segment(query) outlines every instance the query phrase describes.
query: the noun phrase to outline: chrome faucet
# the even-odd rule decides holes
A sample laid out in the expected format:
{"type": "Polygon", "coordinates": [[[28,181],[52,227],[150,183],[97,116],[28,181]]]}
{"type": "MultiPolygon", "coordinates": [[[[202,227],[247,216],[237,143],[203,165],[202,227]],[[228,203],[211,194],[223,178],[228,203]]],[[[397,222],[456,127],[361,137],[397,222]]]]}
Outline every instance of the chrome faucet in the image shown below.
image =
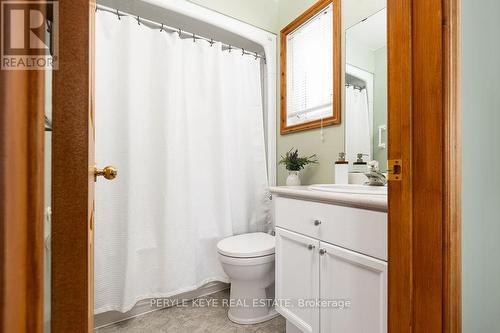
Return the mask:
{"type": "Polygon", "coordinates": [[[376,186],[383,186],[387,183],[387,179],[383,173],[379,171],[379,166],[378,161],[372,161],[368,163],[368,172],[365,173],[365,175],[368,179],[368,180],[365,184],[365,185],[376,186]]]}

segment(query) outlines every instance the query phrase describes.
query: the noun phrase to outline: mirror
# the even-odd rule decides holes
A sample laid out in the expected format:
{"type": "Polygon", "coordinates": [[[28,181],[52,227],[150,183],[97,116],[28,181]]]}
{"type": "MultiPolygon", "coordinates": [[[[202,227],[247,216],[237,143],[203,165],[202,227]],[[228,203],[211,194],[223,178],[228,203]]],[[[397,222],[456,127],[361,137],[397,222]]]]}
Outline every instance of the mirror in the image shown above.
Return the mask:
{"type": "Polygon", "coordinates": [[[281,134],[285,134],[340,123],[341,95],[341,61],[340,57],[341,43],[340,33],[341,29],[340,16],[340,0],[321,0],[306,11],[281,31],[281,58],[280,62],[281,74],[281,134]]]}
{"type": "Polygon", "coordinates": [[[345,31],[345,151],[348,160],[352,166],[350,171],[360,171],[355,168],[361,164],[356,164],[358,157],[362,157],[363,163],[375,160],[379,162],[380,170],[384,172],[387,168],[387,35],[386,1],[372,1],[369,8],[356,0],[350,0],[350,6],[346,8],[345,19],[352,21],[345,31]]]}

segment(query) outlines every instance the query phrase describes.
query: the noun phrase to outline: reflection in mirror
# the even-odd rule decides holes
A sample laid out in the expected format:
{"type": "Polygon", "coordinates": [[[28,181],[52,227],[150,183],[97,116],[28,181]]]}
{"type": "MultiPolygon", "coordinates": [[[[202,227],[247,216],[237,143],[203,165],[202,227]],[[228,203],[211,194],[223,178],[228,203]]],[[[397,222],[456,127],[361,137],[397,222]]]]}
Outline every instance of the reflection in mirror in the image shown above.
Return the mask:
{"type": "Polygon", "coordinates": [[[339,1],[327,1],[321,0],[281,31],[281,49],[282,84],[281,91],[282,95],[281,134],[328,125],[339,122],[340,96],[340,88],[335,87],[335,74],[339,77],[338,82],[340,82],[340,57],[334,53],[340,49],[339,31],[340,27],[339,1]]]}
{"type": "MultiPolygon", "coordinates": [[[[377,8],[372,13],[346,29],[345,34],[346,47],[345,82],[345,148],[348,160],[354,163],[352,171],[361,171],[367,161],[378,160],[381,172],[386,170],[387,150],[387,50],[386,27],[386,11],[384,2],[383,8],[377,8]]],[[[352,11],[356,8],[352,6],[352,11]]]]}

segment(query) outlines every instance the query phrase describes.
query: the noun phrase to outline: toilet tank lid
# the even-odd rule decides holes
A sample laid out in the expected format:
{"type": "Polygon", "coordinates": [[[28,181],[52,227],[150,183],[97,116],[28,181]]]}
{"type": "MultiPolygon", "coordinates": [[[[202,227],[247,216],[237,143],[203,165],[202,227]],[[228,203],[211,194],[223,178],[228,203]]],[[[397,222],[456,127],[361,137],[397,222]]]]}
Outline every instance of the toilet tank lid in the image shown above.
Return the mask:
{"type": "Polygon", "coordinates": [[[245,258],[256,257],[274,254],[275,248],[275,240],[274,236],[261,232],[253,233],[242,234],[226,238],[220,241],[217,245],[218,250],[220,254],[227,256],[245,258]]]}

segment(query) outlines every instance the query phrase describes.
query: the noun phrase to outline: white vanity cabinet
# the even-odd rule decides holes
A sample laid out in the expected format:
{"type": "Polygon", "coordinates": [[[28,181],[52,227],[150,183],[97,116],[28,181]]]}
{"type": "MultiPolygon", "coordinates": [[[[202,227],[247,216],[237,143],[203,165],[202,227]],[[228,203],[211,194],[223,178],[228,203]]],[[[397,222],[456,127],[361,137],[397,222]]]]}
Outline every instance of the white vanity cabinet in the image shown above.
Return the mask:
{"type": "Polygon", "coordinates": [[[384,211],[370,210],[280,196],[273,197],[275,210],[276,232],[276,298],[278,302],[277,310],[291,323],[302,332],[315,333],[358,332],[383,333],[387,332],[387,215],[384,211]],[[314,304],[318,300],[323,304],[314,304]]]}
{"type": "Polygon", "coordinates": [[[320,332],[360,332],[387,333],[386,323],[387,313],[387,263],[377,259],[348,250],[326,243],[321,242],[320,249],[324,250],[324,254],[320,255],[320,299],[325,300],[345,300],[335,308],[328,306],[320,309],[320,332]],[[347,300],[351,304],[346,304],[347,300]]]}
{"type": "Polygon", "coordinates": [[[318,240],[279,228],[276,231],[275,260],[276,273],[275,280],[280,282],[275,284],[275,295],[277,300],[282,300],[283,303],[290,301],[290,304],[278,304],[279,312],[304,332],[310,333],[315,332],[319,332],[319,324],[320,316],[319,309],[314,307],[304,307],[299,304],[297,300],[304,300],[317,299],[320,297],[319,288],[320,279],[319,274],[319,265],[320,259],[318,254],[320,242],[318,240]]]}

